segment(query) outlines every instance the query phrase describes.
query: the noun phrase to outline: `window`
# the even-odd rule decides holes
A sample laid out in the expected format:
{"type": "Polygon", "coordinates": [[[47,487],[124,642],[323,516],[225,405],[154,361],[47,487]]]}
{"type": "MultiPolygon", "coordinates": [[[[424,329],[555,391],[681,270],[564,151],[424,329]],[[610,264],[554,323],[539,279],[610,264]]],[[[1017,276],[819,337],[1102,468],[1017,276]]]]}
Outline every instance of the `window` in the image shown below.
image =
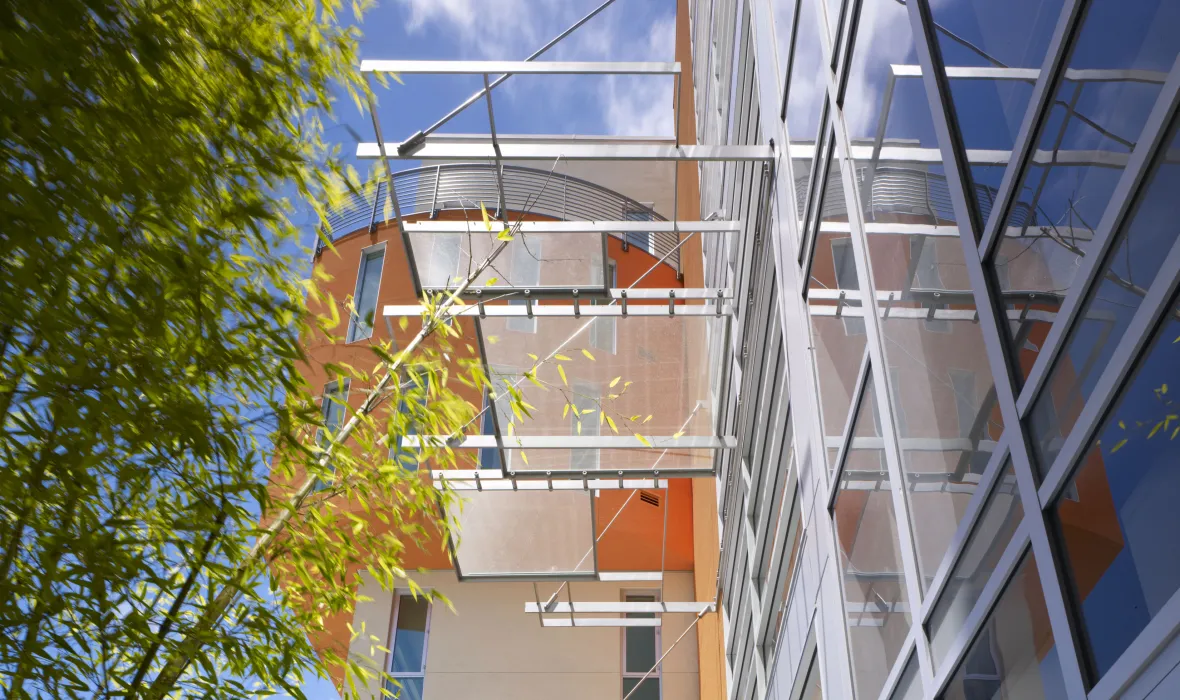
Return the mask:
{"type": "MultiPolygon", "coordinates": [[[[654,255],[653,235],[649,232],[627,232],[624,236],[624,244],[633,245],[649,253],[654,255]]],[[[624,214],[624,220],[631,221],[651,221],[655,219],[652,209],[653,203],[641,203],[642,209],[625,209],[624,214]]]]}
{"type": "MultiPolygon", "coordinates": [[[[599,406],[600,391],[597,387],[588,384],[574,383],[572,401],[577,410],[577,416],[572,409],[570,415],[570,435],[600,435],[600,420],[597,414],[587,414],[583,417],[583,412],[592,409],[597,410],[599,406]],[[579,431],[579,422],[581,426],[579,431]]],[[[586,470],[599,469],[599,449],[571,449],[570,468],[586,470]]]]}
{"type": "Polygon", "coordinates": [[[1001,556],[1013,537],[1023,517],[1023,511],[1016,484],[1013,470],[1009,462],[1001,471],[991,494],[979,515],[962,553],[953,568],[947,582],[931,614],[928,626],[932,658],[936,667],[941,666],[965,620],[978,601],[985,585],[995,570],[1001,556]]]}
{"type": "MultiPolygon", "coordinates": [[[[416,472],[419,465],[413,449],[403,447],[403,436],[418,434],[412,420],[408,420],[403,433],[393,437],[394,444],[390,447],[389,458],[405,470],[409,472],[416,472]]],[[[406,416],[408,412],[406,400],[404,396],[399,402],[399,414],[406,416]]]]}
{"type": "MultiPolygon", "coordinates": [[[[624,659],[622,697],[634,691],[629,700],[661,700],[661,669],[651,670],[655,667],[660,654],[660,638],[658,626],[643,626],[641,627],[624,627],[623,653],[624,659]]],[[[657,598],[654,594],[630,594],[625,596],[626,602],[656,602],[657,598]]],[[[655,613],[627,613],[625,617],[631,619],[656,619],[655,613]]]]}
{"type": "MultiPolygon", "coordinates": [[[[1048,471],[1105,369],[1143,301],[1143,290],[1148,289],[1163,270],[1163,262],[1178,237],[1174,223],[1180,214],[1180,198],[1176,197],[1180,182],[1180,163],[1159,157],[1142,192],[1134,204],[1133,213],[1112,240],[1112,248],[1079,312],[1077,320],[1031,408],[1030,417],[1036,461],[1042,473],[1048,471]]],[[[1180,120],[1179,116],[1174,121],[1167,151],[1173,153],[1180,148],[1180,120]]]]}
{"type": "Polygon", "coordinates": [[[916,655],[912,654],[909,658],[895,689],[891,695],[889,700],[923,700],[923,689],[921,681],[918,676],[918,663],[916,655]]]}
{"type": "MultiPolygon", "coordinates": [[[[321,447],[326,444],[330,436],[334,436],[343,424],[346,413],[350,382],[350,378],[343,378],[337,381],[333,381],[326,384],[322,393],[321,406],[324,427],[317,430],[315,440],[316,444],[321,447]]],[[[327,484],[318,480],[313,490],[318,491],[323,489],[327,484]]]]}
{"type": "Polygon", "coordinates": [[[1009,582],[986,622],[953,675],[943,696],[943,700],[975,700],[981,698],[1058,698],[1066,696],[1048,615],[1033,556],[1029,553],[1009,582]]]}
{"type": "MultiPolygon", "coordinates": [[[[598,317],[593,320],[589,329],[591,345],[597,349],[612,353],[617,351],[616,343],[617,339],[617,317],[598,317]]],[[[608,288],[617,288],[617,263],[613,260],[609,260],[607,269],[608,279],[608,288]]]]}
{"type": "MultiPolygon", "coordinates": [[[[842,290],[859,290],[859,283],[850,238],[839,238],[831,241],[834,271],[837,287],[842,290]]],[[[865,334],[865,326],[863,318],[844,316],[844,325],[847,334],[865,334]]]]}
{"type": "Polygon", "coordinates": [[[382,272],[385,249],[383,245],[374,250],[363,252],[353,299],[355,311],[350,321],[346,339],[349,343],[370,338],[372,335],[377,303],[379,286],[382,272]]]}
{"type": "MultiPolygon", "coordinates": [[[[491,401],[490,395],[485,395],[483,413],[481,420],[481,435],[496,435],[495,426],[495,417],[493,413],[494,407],[491,401]]],[[[500,470],[501,466],[499,448],[485,448],[480,450],[480,459],[479,468],[500,470]]]]}
{"type": "Polygon", "coordinates": [[[789,518],[783,540],[775,543],[776,548],[790,543],[789,547],[782,550],[782,557],[779,561],[777,583],[775,590],[768,597],[765,592],[766,586],[770,582],[769,571],[766,578],[760,579],[759,593],[774,606],[774,622],[767,631],[762,647],[763,663],[768,669],[773,665],[778,641],[790,602],[791,587],[801,556],[801,546],[803,542],[804,530],[801,518],[798,484],[796,484],[790,502],[790,512],[785,514],[781,512],[787,505],[785,497],[781,503],[775,530],[779,527],[784,516],[789,518]]]}
{"type": "MultiPolygon", "coordinates": [[[[909,240],[911,250],[910,258],[914,271],[912,282],[911,293],[920,300],[934,294],[942,295],[943,283],[940,271],[939,242],[937,238],[915,234],[909,240]]],[[[945,319],[927,317],[924,322],[927,331],[947,333],[951,332],[951,322],[945,319]]],[[[949,308],[947,304],[928,302],[928,308],[939,309],[949,308]]]]}
{"type": "MultiPolygon", "coordinates": [[[[511,285],[516,288],[528,289],[540,284],[541,242],[534,237],[526,241],[525,236],[517,236],[510,245],[512,251],[511,266],[511,285]]],[[[526,333],[536,333],[537,319],[526,317],[509,317],[505,325],[508,330],[526,333]]],[[[515,305],[525,305],[526,301],[522,297],[509,302],[515,305]]]]}
{"type": "Polygon", "coordinates": [[[876,410],[871,372],[866,379],[865,391],[853,423],[853,446],[860,437],[867,446],[849,450],[839,476],[838,490],[832,512],[840,551],[845,600],[844,606],[857,698],[874,698],[879,695],[893,665],[904,645],[911,625],[907,589],[899,551],[897,525],[890,482],[879,441],[862,439],[881,436],[871,419],[876,410]]]}
{"type": "Polygon", "coordinates": [[[799,700],[822,700],[823,696],[818,659],[818,653],[813,653],[812,658],[807,671],[801,695],[799,696],[799,700]]]}
{"type": "Polygon", "coordinates": [[[1180,491],[1180,428],[1175,394],[1180,388],[1180,322],[1176,317],[1180,298],[1173,298],[1158,329],[1104,419],[1077,458],[1075,472],[1053,508],[1055,524],[1063,544],[1065,568],[1094,683],[1103,676],[1180,589],[1180,549],[1174,540],[1180,529],[1180,510],[1176,506],[1176,496],[1180,491]]]}
{"type": "Polygon", "coordinates": [[[424,598],[417,598],[407,593],[396,593],[392,633],[390,673],[398,685],[387,680],[386,688],[402,700],[421,700],[423,696],[424,677],[431,610],[430,602],[424,598]]]}

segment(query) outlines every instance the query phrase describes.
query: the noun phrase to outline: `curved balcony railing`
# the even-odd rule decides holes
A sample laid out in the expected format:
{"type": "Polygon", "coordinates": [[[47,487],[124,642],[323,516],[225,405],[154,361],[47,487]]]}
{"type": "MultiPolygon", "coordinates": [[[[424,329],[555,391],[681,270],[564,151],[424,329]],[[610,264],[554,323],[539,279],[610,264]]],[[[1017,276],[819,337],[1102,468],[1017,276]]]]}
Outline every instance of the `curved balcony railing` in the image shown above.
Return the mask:
{"type": "MultiPolygon", "coordinates": [[[[569,221],[641,220],[666,220],[635,200],[596,184],[570,176],[539,169],[505,165],[503,179],[506,208],[511,212],[527,212],[569,221]]],[[[481,202],[491,210],[499,201],[494,164],[474,163],[458,163],[419,167],[393,174],[394,193],[403,216],[449,210],[478,208],[481,202]]],[[[353,195],[327,215],[334,240],[362,229],[371,229],[384,218],[386,183],[382,180],[353,195]]],[[[680,272],[677,235],[672,233],[630,234],[612,234],[616,237],[640,245],[658,258],[668,255],[666,262],[680,272]]]]}
{"type": "MultiPolygon", "coordinates": [[[[931,217],[932,221],[956,221],[946,176],[921,169],[890,166],[876,168],[870,189],[862,198],[866,221],[873,221],[882,216],[899,215],[914,215],[931,217]]],[[[826,184],[828,196],[824,196],[821,214],[823,218],[845,219],[847,212],[839,173],[831,173],[826,184]]],[[[1018,201],[1013,206],[1009,216],[1009,226],[1035,225],[1036,218],[1028,204],[1018,201]]],[[[996,188],[976,183],[975,188],[983,220],[987,220],[997,194],[996,188]]],[[[801,212],[806,196],[807,175],[796,179],[797,204],[801,212]]],[[[868,168],[857,168],[857,182],[864,191],[868,168]]]]}

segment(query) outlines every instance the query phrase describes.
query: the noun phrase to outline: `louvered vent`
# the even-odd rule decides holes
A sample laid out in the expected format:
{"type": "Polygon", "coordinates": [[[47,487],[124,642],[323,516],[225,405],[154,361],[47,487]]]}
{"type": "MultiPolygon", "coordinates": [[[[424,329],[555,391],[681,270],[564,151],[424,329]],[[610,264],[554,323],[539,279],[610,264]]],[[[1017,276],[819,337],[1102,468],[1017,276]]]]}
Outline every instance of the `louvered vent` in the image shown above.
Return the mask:
{"type": "Polygon", "coordinates": [[[660,504],[660,499],[658,495],[647,491],[640,491],[640,500],[647,504],[658,508],[660,504]]]}

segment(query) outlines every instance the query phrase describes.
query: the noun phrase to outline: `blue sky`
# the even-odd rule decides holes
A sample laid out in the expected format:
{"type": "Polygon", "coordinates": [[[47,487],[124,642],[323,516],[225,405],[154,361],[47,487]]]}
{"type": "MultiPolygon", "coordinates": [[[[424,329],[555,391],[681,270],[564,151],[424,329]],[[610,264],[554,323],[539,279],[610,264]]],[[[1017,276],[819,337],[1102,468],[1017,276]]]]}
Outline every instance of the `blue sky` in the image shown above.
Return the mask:
{"type": "MultiPolygon", "coordinates": [[[[362,57],[376,59],[523,59],[599,5],[603,0],[379,0],[363,19],[362,57]]],[[[670,136],[673,132],[671,78],[556,76],[515,76],[492,92],[498,133],[670,136]]],[[[537,60],[624,60],[673,61],[675,1],[671,0],[618,0],[537,60]]],[[[480,76],[405,76],[404,83],[377,89],[382,128],[387,141],[400,141],[433,123],[483,86],[480,76]]],[[[355,150],[352,129],[366,141],[375,141],[369,115],[341,94],[327,137],[349,155],[355,150]]],[[[444,127],[442,133],[489,133],[486,104],[481,101],[444,127]]],[[[310,698],[339,698],[330,682],[310,678],[306,690],[310,698]]],[[[369,172],[372,162],[353,162],[361,173],[369,172]]],[[[396,163],[394,171],[415,166],[417,162],[396,163]]]]}
{"type": "MultiPolygon", "coordinates": [[[[363,21],[362,57],[377,59],[523,59],[599,5],[602,0],[380,0],[363,21]]],[[[499,133],[668,136],[672,134],[672,78],[572,76],[515,76],[492,92],[499,133]]],[[[537,60],[673,60],[675,1],[671,0],[618,0],[537,60]]],[[[404,76],[404,84],[377,89],[382,127],[387,140],[400,141],[437,120],[483,86],[481,76],[404,76]]],[[[486,104],[481,100],[442,128],[441,133],[489,133],[486,104]]],[[[369,116],[345,98],[338,102],[336,121],[353,129],[367,141],[375,140],[369,116]]],[[[354,137],[340,125],[327,134],[347,153],[353,152],[354,137]]]]}

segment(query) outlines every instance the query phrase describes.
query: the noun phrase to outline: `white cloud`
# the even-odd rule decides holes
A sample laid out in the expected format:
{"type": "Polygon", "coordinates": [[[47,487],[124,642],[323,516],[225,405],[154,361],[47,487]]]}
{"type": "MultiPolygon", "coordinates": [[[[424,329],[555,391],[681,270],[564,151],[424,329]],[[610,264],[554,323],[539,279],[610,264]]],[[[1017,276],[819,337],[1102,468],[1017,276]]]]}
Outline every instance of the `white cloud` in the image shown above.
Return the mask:
{"type": "MultiPolygon", "coordinates": [[[[639,136],[671,136],[674,132],[674,105],[672,79],[664,77],[609,76],[603,82],[599,93],[603,106],[605,127],[608,133],[616,135],[639,136]]],[[[672,60],[674,55],[675,25],[674,17],[664,17],[656,20],[649,29],[644,54],[646,60],[672,60]]]]}
{"type": "MultiPolygon", "coordinates": [[[[567,5],[559,0],[397,0],[397,4],[405,8],[408,13],[406,29],[411,34],[434,28],[441,30],[446,41],[452,44],[460,55],[489,59],[505,59],[522,58],[548,39],[544,32],[570,14],[567,5]]],[[[560,26],[553,33],[561,31],[560,26]]]]}
{"type": "MultiPolygon", "coordinates": [[[[459,56],[480,59],[523,59],[596,7],[597,1],[572,3],[568,0],[395,0],[407,12],[406,31],[410,33],[436,32],[459,56]]],[[[646,8],[635,0],[621,0],[589,21],[545,54],[542,60],[672,61],[674,52],[675,20],[668,1],[646,8]]],[[[622,76],[599,78],[556,76],[546,78],[545,88],[550,104],[559,105],[578,92],[589,90],[598,97],[600,130],[613,135],[671,136],[673,132],[672,79],[622,76]]],[[[554,111],[550,133],[567,131],[559,125],[570,116],[554,111]]],[[[517,94],[518,81],[508,81],[501,90],[510,99],[517,94]]]]}

